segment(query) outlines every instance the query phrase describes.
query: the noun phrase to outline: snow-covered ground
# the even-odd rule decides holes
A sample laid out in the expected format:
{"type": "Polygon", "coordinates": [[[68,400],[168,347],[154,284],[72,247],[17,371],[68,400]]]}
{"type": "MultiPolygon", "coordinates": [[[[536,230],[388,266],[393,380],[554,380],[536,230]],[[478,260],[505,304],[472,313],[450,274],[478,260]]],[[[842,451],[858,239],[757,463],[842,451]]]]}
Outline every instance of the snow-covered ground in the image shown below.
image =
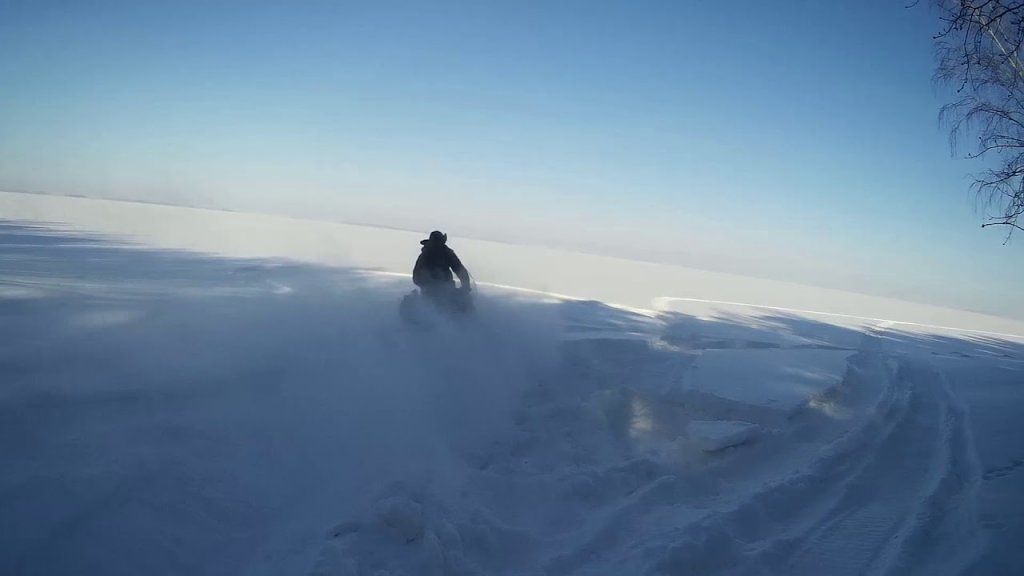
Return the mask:
{"type": "Polygon", "coordinates": [[[0,574],[1016,574],[1024,567],[1024,418],[1024,326],[1012,320],[795,285],[525,246],[451,239],[479,281],[477,316],[424,331],[403,329],[396,314],[420,234],[274,217],[117,202],[0,193],[0,507],[0,574]]]}

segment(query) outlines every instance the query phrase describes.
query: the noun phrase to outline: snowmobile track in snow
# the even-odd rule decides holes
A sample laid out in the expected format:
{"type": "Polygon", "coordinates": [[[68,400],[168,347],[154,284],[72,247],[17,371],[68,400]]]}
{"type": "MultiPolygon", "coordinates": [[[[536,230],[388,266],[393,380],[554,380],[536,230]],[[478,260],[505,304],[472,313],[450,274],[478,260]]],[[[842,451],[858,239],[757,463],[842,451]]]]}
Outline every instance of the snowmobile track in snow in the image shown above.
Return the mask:
{"type": "Polygon", "coordinates": [[[868,352],[852,375],[855,379],[885,376],[877,401],[861,424],[835,440],[801,470],[761,488],[737,502],[722,502],[700,520],[678,529],[671,537],[675,543],[654,570],[667,573],[696,569],[705,574],[929,574],[958,572],[978,547],[971,526],[976,526],[974,492],[981,478],[969,430],[967,410],[959,402],[942,374],[910,359],[887,360],[877,352],[868,352]],[[913,550],[913,559],[904,556],[904,550],[913,550]],[[708,552],[718,557],[709,563],[708,552]]]}

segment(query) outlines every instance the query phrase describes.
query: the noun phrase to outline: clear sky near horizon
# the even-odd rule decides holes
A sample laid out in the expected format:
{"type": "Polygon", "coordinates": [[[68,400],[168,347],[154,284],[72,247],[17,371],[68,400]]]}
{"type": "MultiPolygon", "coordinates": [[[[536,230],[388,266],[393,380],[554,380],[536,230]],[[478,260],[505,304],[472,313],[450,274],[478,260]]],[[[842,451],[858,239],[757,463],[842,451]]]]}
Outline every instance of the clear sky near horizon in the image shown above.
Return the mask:
{"type": "Polygon", "coordinates": [[[1024,317],[1021,237],[1003,247],[1004,231],[981,228],[965,176],[980,165],[953,157],[936,115],[945,97],[932,86],[932,35],[939,29],[936,12],[898,0],[677,2],[343,2],[70,2],[0,0],[0,188],[167,202],[335,219],[551,245],[669,262],[1024,317]]]}

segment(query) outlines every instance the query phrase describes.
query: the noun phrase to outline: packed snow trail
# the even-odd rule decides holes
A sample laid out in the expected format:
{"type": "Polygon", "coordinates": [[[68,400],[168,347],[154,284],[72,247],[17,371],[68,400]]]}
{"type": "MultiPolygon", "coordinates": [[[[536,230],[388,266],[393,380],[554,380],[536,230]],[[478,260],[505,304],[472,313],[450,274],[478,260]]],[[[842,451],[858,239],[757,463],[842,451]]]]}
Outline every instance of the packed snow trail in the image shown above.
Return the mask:
{"type": "Polygon", "coordinates": [[[1024,346],[1015,340],[852,318],[820,318],[695,301],[657,313],[482,285],[477,317],[424,332],[402,330],[395,312],[408,280],[370,271],[124,245],[108,238],[37,225],[0,224],[0,371],[0,574],[183,574],[1013,574],[1024,560],[1017,544],[1024,535],[1019,487],[1024,444],[1019,408],[1024,400],[1024,346]]]}

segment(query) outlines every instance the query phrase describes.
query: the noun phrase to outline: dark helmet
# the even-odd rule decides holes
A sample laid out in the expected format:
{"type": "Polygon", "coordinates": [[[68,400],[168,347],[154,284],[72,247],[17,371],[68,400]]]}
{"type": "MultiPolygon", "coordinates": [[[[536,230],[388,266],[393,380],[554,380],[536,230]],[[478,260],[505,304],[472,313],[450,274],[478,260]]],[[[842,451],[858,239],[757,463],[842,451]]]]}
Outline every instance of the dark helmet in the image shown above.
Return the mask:
{"type": "Polygon", "coordinates": [[[430,233],[429,238],[421,241],[421,244],[425,245],[428,243],[432,243],[445,244],[447,239],[447,235],[439,231],[435,230],[430,233]]]}

